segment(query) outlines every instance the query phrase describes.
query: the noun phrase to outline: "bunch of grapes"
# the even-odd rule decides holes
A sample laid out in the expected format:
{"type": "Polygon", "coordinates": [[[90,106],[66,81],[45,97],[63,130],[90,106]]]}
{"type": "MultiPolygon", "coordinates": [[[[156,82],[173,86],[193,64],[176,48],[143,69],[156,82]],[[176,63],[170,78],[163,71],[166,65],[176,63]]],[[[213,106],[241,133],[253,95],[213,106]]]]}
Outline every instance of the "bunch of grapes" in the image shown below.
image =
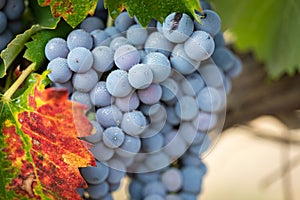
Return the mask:
{"type": "Polygon", "coordinates": [[[22,28],[22,24],[21,17],[25,9],[25,5],[24,0],[0,0],[0,51],[2,51],[13,38],[14,34],[18,33],[22,28]]]}
{"type": "Polygon", "coordinates": [[[52,38],[45,47],[45,54],[49,61],[48,68],[51,72],[48,76],[56,87],[68,88],[72,100],[80,102],[86,105],[88,109],[88,115],[94,128],[92,135],[82,139],[94,144],[90,150],[97,160],[97,167],[89,167],[80,169],[82,175],[90,186],[85,190],[78,191],[87,199],[112,199],[111,193],[119,188],[121,179],[127,174],[131,177],[129,191],[132,199],[158,200],[163,199],[196,199],[201,190],[202,178],[206,172],[206,168],[201,159],[201,155],[211,146],[214,139],[220,131],[224,120],[226,104],[226,94],[230,92],[231,86],[231,79],[239,74],[241,70],[241,61],[226,47],[221,29],[221,20],[217,13],[211,10],[207,2],[201,2],[204,10],[201,14],[201,24],[184,13],[170,13],[162,23],[152,20],[147,29],[143,28],[135,18],[130,18],[127,12],[123,12],[114,20],[114,26],[104,28],[103,19],[95,16],[86,18],[80,25],[78,29],[73,30],[66,39],[62,38],[52,38]]]}

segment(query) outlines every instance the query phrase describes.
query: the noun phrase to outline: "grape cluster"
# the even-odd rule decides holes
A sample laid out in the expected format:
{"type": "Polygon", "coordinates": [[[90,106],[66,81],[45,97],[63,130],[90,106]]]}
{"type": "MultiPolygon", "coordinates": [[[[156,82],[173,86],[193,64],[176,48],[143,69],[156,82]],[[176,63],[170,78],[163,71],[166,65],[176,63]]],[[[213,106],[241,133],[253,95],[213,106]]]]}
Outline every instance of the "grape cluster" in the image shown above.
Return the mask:
{"type": "Polygon", "coordinates": [[[24,0],[0,0],[0,51],[4,49],[7,45],[13,38],[13,35],[19,32],[22,28],[22,24],[21,17],[25,9],[25,5],[24,0]]]}
{"type": "Polygon", "coordinates": [[[90,150],[97,160],[97,167],[91,167],[80,169],[89,186],[87,190],[81,192],[85,198],[96,199],[112,199],[111,192],[118,188],[121,180],[126,174],[130,175],[132,181],[129,189],[132,199],[195,199],[201,190],[202,178],[207,170],[200,157],[210,146],[214,138],[219,133],[223,123],[226,104],[226,94],[230,92],[231,86],[231,79],[239,74],[241,70],[241,61],[226,47],[221,29],[221,20],[217,13],[210,9],[209,4],[201,1],[204,12],[200,13],[202,20],[201,25],[185,13],[172,13],[161,23],[153,20],[147,29],[143,28],[135,18],[130,18],[126,11],[121,13],[114,21],[114,26],[104,27],[103,18],[95,16],[86,18],[79,27],[71,32],[66,39],[62,38],[52,38],[45,47],[45,54],[49,61],[47,68],[51,71],[48,76],[55,86],[68,88],[72,100],[80,102],[86,105],[88,110],[88,115],[94,128],[92,135],[82,139],[94,144],[90,150]]]}

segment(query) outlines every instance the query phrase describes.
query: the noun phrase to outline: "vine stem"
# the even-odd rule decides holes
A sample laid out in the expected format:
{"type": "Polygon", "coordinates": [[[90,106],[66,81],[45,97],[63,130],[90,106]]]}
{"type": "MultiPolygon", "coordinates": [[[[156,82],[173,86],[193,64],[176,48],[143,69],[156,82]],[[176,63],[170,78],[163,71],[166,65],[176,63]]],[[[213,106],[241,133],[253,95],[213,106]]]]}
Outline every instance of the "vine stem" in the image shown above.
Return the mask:
{"type": "Polygon", "coordinates": [[[29,65],[21,74],[18,78],[4,94],[2,98],[4,102],[10,100],[12,96],[15,92],[20,86],[32,71],[34,71],[36,64],[37,63],[33,63],[29,65]]]}

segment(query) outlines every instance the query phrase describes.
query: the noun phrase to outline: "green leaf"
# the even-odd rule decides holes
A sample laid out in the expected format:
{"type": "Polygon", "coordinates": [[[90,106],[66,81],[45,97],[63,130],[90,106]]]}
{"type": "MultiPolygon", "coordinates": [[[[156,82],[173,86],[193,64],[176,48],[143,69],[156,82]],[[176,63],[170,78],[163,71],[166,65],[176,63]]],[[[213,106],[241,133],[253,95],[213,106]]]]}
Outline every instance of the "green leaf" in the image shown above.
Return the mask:
{"type": "Polygon", "coordinates": [[[83,132],[86,136],[91,133],[92,127],[85,115],[85,107],[81,104],[69,101],[67,90],[51,88],[44,89],[48,82],[47,71],[41,75],[35,74],[31,74],[25,84],[26,88],[22,94],[14,99],[7,98],[6,94],[0,97],[0,195],[0,199],[10,200],[19,199],[21,200],[30,199],[60,200],[65,199],[80,200],[81,198],[75,189],[87,186],[79,171],[78,167],[95,166],[95,161],[92,154],[88,150],[86,145],[78,139],[83,132]]]}
{"type": "Polygon", "coordinates": [[[258,58],[266,63],[266,68],[269,75],[272,79],[277,79],[286,73],[292,76],[297,70],[300,71],[300,58],[299,54],[300,50],[300,42],[299,38],[300,32],[300,1],[288,0],[283,1],[269,0],[245,0],[241,1],[231,0],[213,0],[215,6],[223,21],[224,29],[229,28],[236,39],[236,45],[241,50],[254,50],[254,51],[258,58]]]}
{"type": "Polygon", "coordinates": [[[42,7],[38,5],[37,0],[30,0],[29,2],[29,6],[31,10],[35,20],[37,21],[37,23],[43,27],[51,29],[51,28],[55,28],[60,20],[60,17],[54,18],[49,7],[42,7]]]}
{"type": "Polygon", "coordinates": [[[3,59],[3,63],[0,66],[0,78],[4,77],[6,74],[7,69],[8,69],[16,58],[22,51],[24,47],[26,42],[32,38],[30,37],[39,31],[43,29],[42,28],[40,25],[33,25],[30,29],[21,34],[17,35],[15,39],[10,42],[6,49],[4,49],[1,53],[1,58],[3,59]]]}
{"type": "Polygon", "coordinates": [[[92,15],[94,12],[96,8],[97,4],[97,0],[38,0],[39,5],[42,6],[50,6],[52,14],[55,18],[57,18],[61,16],[68,24],[74,28],[75,27],[86,18],[88,14],[92,15]]]}
{"type": "Polygon", "coordinates": [[[197,15],[196,15],[195,11],[201,11],[200,5],[198,0],[159,0],[155,1],[145,0],[119,0],[115,1],[109,0],[105,0],[105,7],[107,7],[110,14],[114,19],[124,8],[128,11],[130,16],[136,16],[138,20],[142,26],[147,26],[152,18],[162,22],[167,15],[173,12],[182,12],[187,13],[194,17],[194,18],[198,19],[197,15]]]}
{"type": "Polygon", "coordinates": [[[62,22],[58,24],[57,28],[54,30],[45,30],[45,29],[39,32],[32,36],[32,41],[28,42],[25,44],[27,48],[24,54],[24,58],[25,58],[30,61],[37,64],[37,66],[42,66],[43,63],[46,59],[44,52],[45,47],[47,43],[51,38],[56,37],[66,37],[68,33],[72,30],[72,28],[62,21],[62,22]]]}

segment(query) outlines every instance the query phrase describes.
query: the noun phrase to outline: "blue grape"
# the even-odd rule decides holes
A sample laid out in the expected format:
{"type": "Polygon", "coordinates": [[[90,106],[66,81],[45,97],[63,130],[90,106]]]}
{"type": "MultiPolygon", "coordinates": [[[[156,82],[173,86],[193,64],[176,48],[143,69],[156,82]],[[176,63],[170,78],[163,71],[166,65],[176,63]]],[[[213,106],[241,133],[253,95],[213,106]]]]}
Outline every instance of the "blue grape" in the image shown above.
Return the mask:
{"type": "Polygon", "coordinates": [[[188,152],[186,153],[181,157],[181,162],[182,160],[183,165],[189,166],[193,166],[198,167],[202,165],[202,163],[200,159],[199,160],[199,155],[195,155],[188,152]]]}
{"type": "Polygon", "coordinates": [[[112,96],[117,97],[124,97],[128,95],[132,90],[132,87],[130,83],[129,82],[128,74],[126,71],[122,70],[113,70],[108,76],[106,80],[106,86],[108,91],[112,96]]]}
{"type": "Polygon", "coordinates": [[[148,36],[148,31],[140,25],[136,24],[129,27],[126,33],[126,36],[129,42],[134,45],[137,46],[143,45],[145,42],[148,36]]]}
{"type": "Polygon", "coordinates": [[[97,29],[104,29],[105,26],[103,22],[100,18],[94,16],[90,16],[86,18],[80,23],[79,28],[84,30],[88,32],[91,32],[97,29]]]}
{"type": "Polygon", "coordinates": [[[103,141],[106,146],[110,148],[116,148],[120,146],[123,142],[125,137],[125,135],[121,128],[115,127],[110,127],[106,129],[105,130],[103,133],[103,141]]]}
{"type": "Polygon", "coordinates": [[[143,63],[148,64],[153,74],[153,83],[159,83],[164,81],[170,76],[171,72],[171,66],[170,62],[167,57],[163,54],[158,52],[152,52],[148,54],[143,58],[143,63]]]}
{"type": "Polygon", "coordinates": [[[194,73],[187,75],[181,82],[181,88],[185,95],[195,96],[203,87],[204,89],[205,84],[204,80],[198,72],[194,72],[194,73]]]}
{"type": "Polygon", "coordinates": [[[197,117],[193,120],[193,124],[195,127],[197,129],[201,131],[209,131],[215,127],[218,121],[218,118],[216,114],[215,113],[211,113],[200,111],[197,115],[197,117]]]}
{"type": "Polygon", "coordinates": [[[176,159],[180,157],[186,150],[187,148],[187,146],[185,142],[182,138],[176,131],[173,131],[166,134],[165,135],[165,141],[164,152],[172,159],[176,159]]]}
{"type": "Polygon", "coordinates": [[[174,44],[165,38],[163,34],[159,32],[154,32],[152,33],[151,33],[146,41],[144,46],[145,50],[147,53],[154,52],[158,52],[162,53],[168,57],[172,51],[174,44]]]}
{"type": "Polygon", "coordinates": [[[109,186],[107,182],[104,182],[99,184],[93,185],[89,185],[89,186],[86,190],[88,193],[90,198],[93,199],[99,199],[104,197],[108,194],[109,190],[109,186]]]}
{"type": "Polygon", "coordinates": [[[124,157],[132,157],[138,153],[141,147],[141,142],[139,138],[137,137],[132,136],[128,135],[125,135],[125,138],[123,143],[117,150],[116,148],[116,152],[119,156],[124,157]]]}
{"type": "Polygon", "coordinates": [[[142,197],[143,184],[139,181],[134,179],[130,181],[129,187],[128,189],[131,197],[131,199],[140,200],[141,200],[143,196],[142,197]]]}
{"type": "Polygon", "coordinates": [[[128,44],[130,44],[128,40],[126,40],[128,39],[122,36],[118,36],[114,38],[113,38],[110,44],[110,48],[111,48],[115,51],[117,49],[121,46],[128,44]]]}
{"type": "Polygon", "coordinates": [[[162,95],[161,100],[165,101],[169,101],[175,98],[177,94],[179,89],[178,86],[178,85],[173,79],[169,78],[167,79],[163,82],[161,83],[162,89],[162,95]]]}
{"type": "Polygon", "coordinates": [[[197,30],[201,30],[206,32],[213,36],[214,36],[220,31],[221,27],[221,20],[218,14],[215,12],[211,10],[203,10],[203,13],[201,19],[201,23],[200,23],[195,20],[195,27],[197,30]]]}
{"type": "Polygon", "coordinates": [[[215,45],[214,41],[212,37],[209,33],[202,31],[195,31],[191,36],[184,44],[184,48],[185,52],[190,58],[194,60],[201,61],[209,58],[212,54],[214,50],[215,46],[215,45]]]}
{"type": "Polygon", "coordinates": [[[93,60],[94,60],[93,64],[93,68],[98,72],[105,72],[110,70],[114,66],[113,59],[114,51],[110,48],[106,46],[97,46],[92,50],[93,60]]]}
{"type": "Polygon", "coordinates": [[[234,63],[232,68],[228,71],[226,73],[227,76],[231,78],[237,77],[237,76],[241,74],[242,70],[242,64],[241,60],[237,57],[235,57],[234,63]]]}
{"type": "Polygon", "coordinates": [[[76,47],[71,50],[68,55],[67,58],[68,65],[71,70],[75,72],[82,73],[84,73],[91,69],[91,68],[93,64],[93,56],[91,52],[87,49],[83,47],[76,47]]]}
{"type": "Polygon", "coordinates": [[[175,126],[179,124],[181,120],[177,115],[175,111],[175,110],[174,106],[167,106],[166,109],[167,115],[167,119],[166,119],[168,123],[175,126]]]}
{"type": "Polygon", "coordinates": [[[183,182],[183,178],[180,170],[176,168],[170,168],[161,175],[161,180],[166,189],[171,192],[176,192],[180,190],[182,186],[183,182]]]}
{"type": "Polygon", "coordinates": [[[164,139],[163,135],[159,132],[158,133],[150,137],[144,138],[142,140],[142,148],[144,152],[152,152],[160,150],[163,147],[164,143],[164,139]]]}
{"type": "Polygon", "coordinates": [[[114,153],[114,149],[108,148],[110,147],[105,146],[103,142],[98,142],[100,143],[97,143],[89,149],[97,160],[102,161],[107,161],[111,159],[113,157],[114,153]]]}
{"type": "Polygon", "coordinates": [[[181,137],[188,145],[193,143],[197,134],[197,131],[191,122],[185,122],[181,123],[178,129],[178,133],[181,137]]]}
{"type": "Polygon", "coordinates": [[[194,28],[193,20],[186,14],[184,13],[177,13],[173,12],[166,17],[163,23],[163,27],[162,28],[163,34],[166,38],[172,42],[177,43],[181,43],[185,41],[193,32],[194,28]]]}
{"type": "Polygon", "coordinates": [[[71,99],[71,100],[81,103],[87,106],[87,110],[90,110],[92,106],[90,99],[90,97],[89,93],[79,92],[80,91],[76,91],[72,94],[71,99]]]}
{"type": "Polygon", "coordinates": [[[67,40],[67,45],[70,50],[71,50],[77,47],[84,47],[90,50],[93,46],[93,39],[90,33],[89,33],[82,29],[77,29],[75,30],[74,30],[68,35],[67,40]]]}
{"type": "Polygon", "coordinates": [[[15,20],[21,17],[21,16],[25,9],[25,4],[24,0],[8,0],[5,5],[3,9],[4,13],[5,13],[7,18],[10,20],[15,20]]]}
{"type": "Polygon", "coordinates": [[[229,71],[233,66],[234,64],[235,58],[231,51],[229,50],[225,47],[217,47],[212,55],[212,58],[216,65],[221,68],[221,69],[225,71],[229,71]]]}
{"type": "Polygon", "coordinates": [[[96,48],[98,46],[109,46],[109,45],[111,41],[111,39],[108,33],[107,33],[103,30],[97,29],[95,30],[90,33],[93,39],[93,47],[96,48]]]}
{"type": "Polygon", "coordinates": [[[137,179],[139,181],[144,184],[146,184],[150,182],[158,181],[160,177],[159,171],[149,171],[151,172],[140,173],[136,173],[135,176],[137,179]]]}
{"type": "Polygon", "coordinates": [[[202,185],[202,178],[204,174],[203,173],[198,167],[190,166],[186,166],[182,168],[183,186],[183,188],[182,186],[184,192],[189,192],[195,195],[196,195],[201,191],[202,185]]]}
{"type": "Polygon", "coordinates": [[[0,34],[0,51],[4,49],[13,38],[13,34],[8,30],[4,31],[4,32],[0,34]]]}
{"type": "Polygon", "coordinates": [[[108,176],[110,171],[109,167],[98,161],[96,161],[96,167],[88,167],[80,168],[81,175],[83,176],[86,181],[90,184],[99,184],[104,182],[108,176]]]}
{"type": "Polygon", "coordinates": [[[65,58],[67,58],[68,53],[69,55],[69,50],[67,46],[67,42],[64,39],[60,38],[52,38],[52,39],[48,41],[45,47],[45,54],[46,58],[50,61],[58,57],[65,58]]]}
{"type": "Polygon", "coordinates": [[[156,194],[161,196],[165,196],[166,193],[166,189],[164,185],[159,181],[154,181],[152,182],[148,182],[143,189],[143,194],[144,198],[148,196],[156,194]]]}
{"type": "Polygon", "coordinates": [[[54,59],[48,63],[47,69],[51,71],[50,72],[48,75],[49,79],[54,82],[60,83],[64,83],[70,80],[72,73],[68,66],[67,61],[65,58],[56,58],[54,59]]]}
{"type": "Polygon", "coordinates": [[[201,75],[202,78],[207,86],[214,87],[222,87],[223,85],[223,77],[224,75],[222,71],[214,64],[207,64],[203,66],[200,66],[199,69],[200,70],[198,70],[201,75]]]}
{"type": "Polygon", "coordinates": [[[7,22],[8,24],[7,19],[7,18],[4,12],[0,11],[0,34],[4,32],[5,31],[7,27],[7,22]]]}
{"type": "Polygon", "coordinates": [[[96,121],[92,120],[93,121],[90,121],[93,126],[93,128],[91,132],[91,135],[84,137],[82,138],[85,140],[93,144],[100,142],[102,139],[103,129],[100,124],[96,121]]]}
{"type": "Polygon", "coordinates": [[[122,117],[122,112],[114,105],[110,105],[112,106],[108,106],[100,108],[96,111],[96,119],[101,126],[105,128],[113,126],[117,126],[121,123],[122,117]]]}
{"type": "Polygon", "coordinates": [[[72,81],[73,87],[77,90],[81,92],[87,92],[91,91],[94,86],[95,86],[98,81],[98,76],[95,70],[91,69],[84,73],[74,73],[73,78],[72,76],[72,81]]]}
{"type": "Polygon", "coordinates": [[[129,15],[126,11],[121,13],[116,17],[116,18],[114,22],[115,27],[121,32],[126,31],[134,22],[134,21],[129,15]]]}
{"type": "Polygon", "coordinates": [[[174,48],[172,53],[171,56],[170,60],[173,68],[180,73],[186,75],[186,74],[190,74],[196,71],[198,68],[200,64],[200,61],[197,61],[190,58],[186,53],[184,49],[184,45],[182,44],[177,44],[174,48]]]}
{"type": "Polygon", "coordinates": [[[128,70],[134,65],[140,62],[140,55],[138,51],[134,46],[127,44],[125,45],[123,45],[117,48],[114,54],[114,61],[118,68],[124,70],[128,70]]]}
{"type": "Polygon", "coordinates": [[[153,78],[153,74],[148,64],[135,64],[128,72],[128,79],[130,84],[133,88],[140,89],[144,89],[148,87],[149,87],[152,82],[153,78]]]}
{"type": "Polygon", "coordinates": [[[140,134],[145,130],[146,126],[146,119],[142,112],[140,111],[130,111],[132,112],[128,112],[124,113],[123,118],[121,123],[121,127],[124,131],[126,133],[133,136],[136,136],[140,134]]]}
{"type": "Polygon", "coordinates": [[[119,30],[115,27],[113,26],[109,26],[111,27],[107,27],[103,30],[112,38],[119,37],[121,35],[119,30]]]}
{"type": "Polygon", "coordinates": [[[137,93],[140,100],[142,102],[145,104],[149,104],[151,105],[159,102],[160,99],[162,95],[162,90],[160,85],[153,83],[155,84],[151,84],[148,88],[139,90],[138,91],[137,93]]]}
{"type": "Polygon", "coordinates": [[[97,83],[91,91],[90,94],[90,99],[93,105],[97,106],[101,106],[102,107],[110,105],[112,101],[111,96],[106,87],[106,83],[103,81],[101,81],[97,83]]]}
{"type": "Polygon", "coordinates": [[[220,32],[217,33],[214,37],[215,46],[216,48],[219,47],[224,47],[226,44],[223,34],[224,33],[220,31],[220,32]]]}
{"type": "Polygon", "coordinates": [[[140,104],[140,101],[136,93],[137,92],[131,92],[130,94],[124,97],[119,97],[115,99],[115,103],[116,105],[121,111],[126,112],[134,110],[138,108],[140,104]]]}
{"type": "Polygon", "coordinates": [[[198,108],[197,101],[191,96],[182,96],[184,97],[180,97],[179,101],[176,104],[175,108],[175,112],[180,119],[188,121],[193,119],[197,114],[199,110],[196,108],[198,108]]]}
{"type": "Polygon", "coordinates": [[[216,89],[212,87],[206,87],[202,89],[197,96],[198,105],[201,110],[208,112],[214,112],[221,111],[226,100],[225,99],[221,91],[216,89]]]}

